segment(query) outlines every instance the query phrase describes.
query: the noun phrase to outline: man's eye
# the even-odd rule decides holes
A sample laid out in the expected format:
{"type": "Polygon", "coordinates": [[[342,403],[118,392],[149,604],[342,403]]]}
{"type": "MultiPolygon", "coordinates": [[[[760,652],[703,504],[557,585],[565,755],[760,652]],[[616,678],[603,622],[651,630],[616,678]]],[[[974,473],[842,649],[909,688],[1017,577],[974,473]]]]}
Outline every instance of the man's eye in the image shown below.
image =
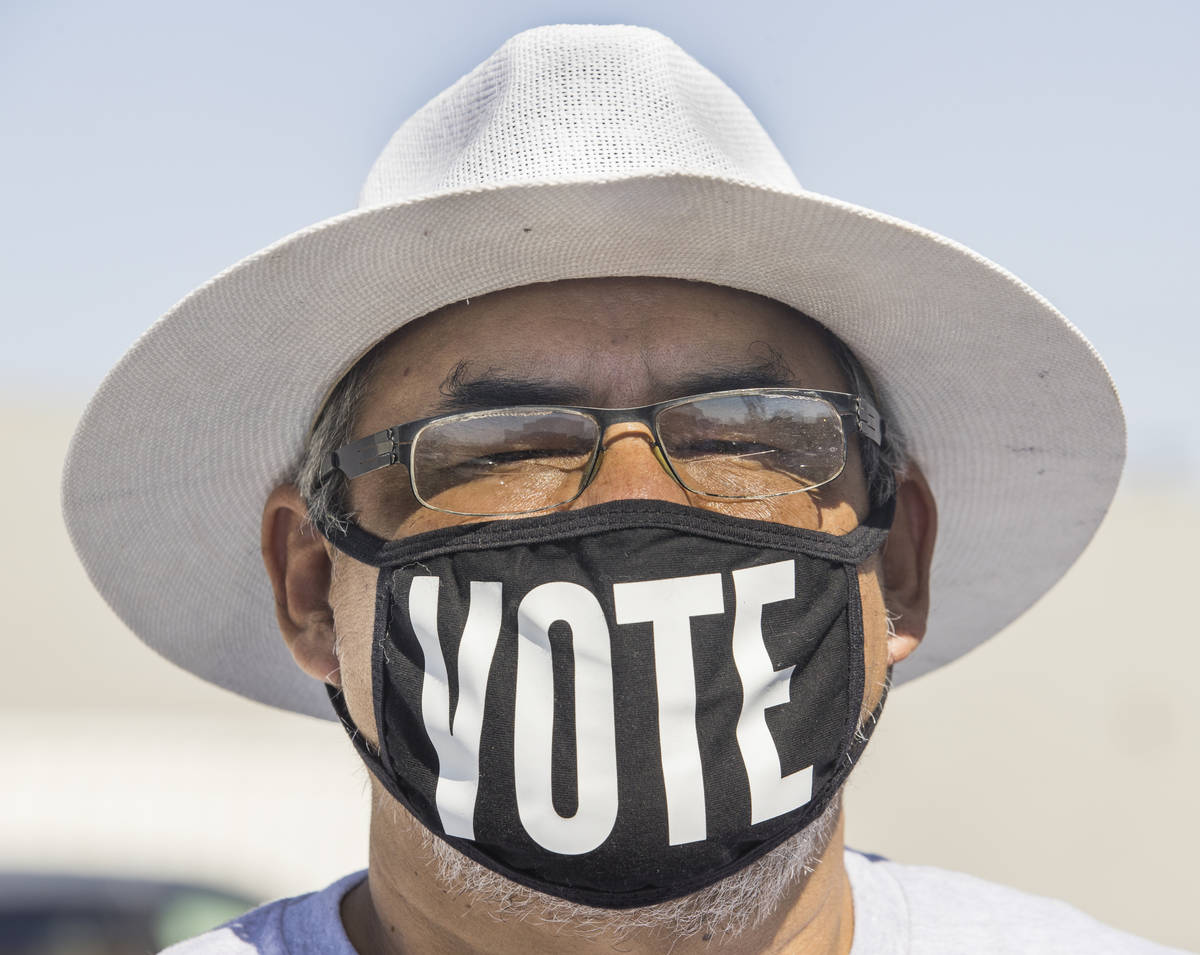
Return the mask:
{"type": "Polygon", "coordinates": [[[734,458],[771,454],[779,451],[775,446],[766,443],[731,439],[702,439],[688,442],[671,450],[675,456],[685,458],[721,457],[734,458]]]}
{"type": "Polygon", "coordinates": [[[531,448],[499,451],[477,456],[462,463],[462,467],[479,469],[513,467],[530,464],[556,465],[563,462],[576,459],[579,455],[573,455],[566,452],[549,449],[535,449],[531,448]]]}

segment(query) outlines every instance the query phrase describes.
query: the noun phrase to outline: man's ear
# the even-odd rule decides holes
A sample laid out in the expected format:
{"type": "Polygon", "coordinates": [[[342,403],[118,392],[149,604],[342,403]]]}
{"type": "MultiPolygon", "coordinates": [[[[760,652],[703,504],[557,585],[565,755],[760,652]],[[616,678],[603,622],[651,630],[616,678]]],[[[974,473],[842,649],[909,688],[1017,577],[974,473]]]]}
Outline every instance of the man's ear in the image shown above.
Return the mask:
{"type": "Polygon", "coordinates": [[[329,596],[332,565],[324,538],[307,520],[307,507],[297,489],[291,483],[274,488],[268,498],[263,513],[261,536],[262,555],[274,592],[277,620],[284,640],[300,668],[316,679],[340,686],[339,665],[335,651],[335,630],[329,596]]]}
{"type": "Polygon", "coordinates": [[[882,554],[882,568],[884,603],[893,620],[894,631],[888,635],[889,664],[900,662],[914,650],[925,634],[930,602],[930,570],[937,528],[937,512],[933,495],[924,476],[915,464],[910,464],[903,480],[898,486],[895,517],[882,554]]]}

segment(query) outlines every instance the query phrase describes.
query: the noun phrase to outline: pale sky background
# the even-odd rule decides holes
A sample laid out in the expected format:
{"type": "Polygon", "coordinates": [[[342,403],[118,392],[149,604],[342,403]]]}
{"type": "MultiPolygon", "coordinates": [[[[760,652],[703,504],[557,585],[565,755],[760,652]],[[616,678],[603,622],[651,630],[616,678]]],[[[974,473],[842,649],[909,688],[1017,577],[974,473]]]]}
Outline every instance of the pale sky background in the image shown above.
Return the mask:
{"type": "Polygon", "coordinates": [[[242,257],[301,227],[350,208],[371,161],[401,120],[520,29],[547,22],[632,22],[661,29],[733,86],[752,107],[808,188],[900,216],[964,242],[1012,271],[1048,297],[1093,341],[1113,373],[1128,413],[1132,475],[1200,481],[1200,428],[1192,385],[1200,363],[1197,270],[1200,259],[1200,55],[1200,4],[1193,0],[944,2],[552,2],[548,0],[289,3],[8,0],[0,10],[0,211],[0,398],[32,387],[32,396],[79,407],[140,331],[192,288],[242,257]]]}

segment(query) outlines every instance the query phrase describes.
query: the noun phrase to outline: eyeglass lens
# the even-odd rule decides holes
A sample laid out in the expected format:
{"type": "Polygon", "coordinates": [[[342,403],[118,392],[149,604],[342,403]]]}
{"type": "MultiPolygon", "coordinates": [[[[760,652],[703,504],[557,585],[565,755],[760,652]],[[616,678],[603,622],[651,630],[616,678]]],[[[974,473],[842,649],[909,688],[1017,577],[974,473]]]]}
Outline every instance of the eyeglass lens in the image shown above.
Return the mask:
{"type": "Polygon", "coordinates": [[[456,513],[476,515],[517,514],[543,510],[573,499],[579,493],[600,440],[599,424],[591,416],[566,410],[550,409],[530,412],[485,412],[441,419],[425,427],[413,441],[413,481],[417,495],[425,504],[456,513]]]}
{"type": "Polygon", "coordinates": [[[767,497],[815,487],[836,478],[844,465],[844,441],[840,414],[825,401],[808,396],[762,394],[712,397],[670,407],[659,414],[658,428],[664,451],[684,486],[706,496],[734,498],[767,497]]]}
{"type": "MultiPolygon", "coordinates": [[[[565,409],[481,412],[440,419],[425,427],[414,439],[412,479],[418,496],[429,506],[463,515],[496,516],[537,512],[570,501],[582,490],[601,440],[600,425],[590,415],[565,409]]],[[[705,496],[739,499],[767,497],[816,487],[836,478],[844,466],[845,446],[840,415],[831,405],[816,396],[749,394],[699,398],[667,407],[655,419],[663,452],[683,486],[705,496]]]]}

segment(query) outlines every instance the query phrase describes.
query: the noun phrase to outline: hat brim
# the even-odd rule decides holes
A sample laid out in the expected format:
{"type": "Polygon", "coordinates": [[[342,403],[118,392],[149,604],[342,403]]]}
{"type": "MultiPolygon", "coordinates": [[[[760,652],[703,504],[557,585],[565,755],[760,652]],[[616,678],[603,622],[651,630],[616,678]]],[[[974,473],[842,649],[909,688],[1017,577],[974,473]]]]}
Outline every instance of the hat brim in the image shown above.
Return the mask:
{"type": "Polygon", "coordinates": [[[69,447],[62,502],[70,535],[92,580],[122,620],[154,650],[205,679],[263,703],[332,719],[324,688],[296,667],[278,632],[270,587],[259,553],[260,514],[269,490],[293,476],[312,420],[331,387],[370,346],[406,322],[454,301],[524,284],[594,276],[662,276],[728,285],[782,301],[819,320],[859,356],[909,437],[909,451],[930,482],[940,510],[930,619],[924,645],[894,673],[898,684],[942,666],[1005,627],[1057,581],[1092,538],[1115,492],[1125,453],[1123,417],[1110,377],[1089,343],[1051,305],[1012,275],[961,245],[908,223],[817,194],[776,191],[725,179],[674,175],[451,192],[348,213],[306,229],[238,263],[184,299],[146,333],[109,374],[87,409],[69,447]]]}

